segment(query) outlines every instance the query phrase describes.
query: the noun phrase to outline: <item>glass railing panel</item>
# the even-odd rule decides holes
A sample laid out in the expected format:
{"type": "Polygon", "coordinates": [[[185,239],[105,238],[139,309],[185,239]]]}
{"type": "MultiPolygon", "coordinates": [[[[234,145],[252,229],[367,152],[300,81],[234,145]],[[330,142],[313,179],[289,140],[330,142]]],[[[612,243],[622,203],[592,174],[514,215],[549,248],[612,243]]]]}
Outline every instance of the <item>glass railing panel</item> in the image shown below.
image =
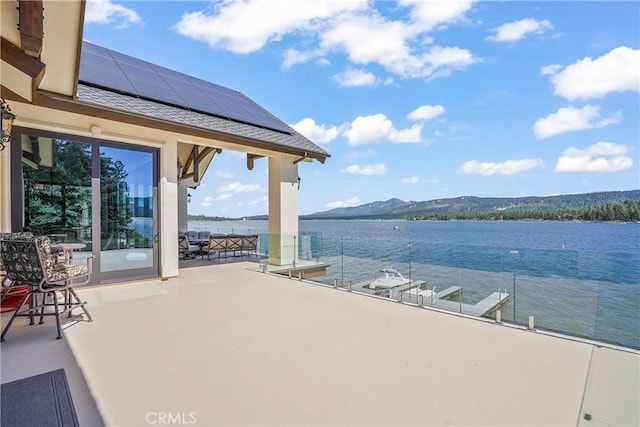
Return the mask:
{"type": "Polygon", "coordinates": [[[640,286],[627,283],[620,284],[608,283],[602,283],[598,288],[596,315],[595,339],[634,348],[640,349],[640,286]]]}
{"type": "MultiPolygon", "coordinates": [[[[602,255],[599,259],[599,273],[595,282],[597,283],[595,339],[628,346],[635,348],[640,348],[640,254],[627,252],[611,252],[602,255]]],[[[589,256],[588,262],[593,266],[594,264],[593,257],[589,256]]]]}
{"type": "MultiPolygon", "coordinates": [[[[415,291],[402,292],[402,302],[417,303],[420,291],[442,292],[453,287],[463,288],[461,293],[453,293],[450,301],[461,303],[457,308],[450,304],[449,308],[454,311],[464,311],[462,304],[475,305],[491,295],[508,296],[508,300],[499,306],[502,320],[528,326],[530,316],[534,317],[535,327],[585,337],[637,345],[637,329],[619,327],[621,323],[638,324],[638,307],[640,297],[637,286],[613,285],[602,273],[602,263],[612,262],[612,269],[626,269],[629,283],[640,274],[632,268],[633,260],[611,262],[608,254],[580,253],[575,251],[496,247],[492,246],[439,244],[420,242],[408,242],[392,246],[382,240],[370,239],[365,247],[356,239],[342,238],[334,241],[324,240],[322,261],[330,265],[326,277],[317,280],[330,285],[335,280],[340,287],[346,287],[350,281],[354,290],[363,291],[356,285],[376,280],[381,268],[393,268],[409,279],[426,282],[415,291]]],[[[423,305],[429,305],[432,300],[428,292],[423,292],[423,305]]],[[[389,293],[387,297],[396,300],[398,293],[389,293]]],[[[495,311],[490,311],[485,317],[495,317],[495,311]]]]}

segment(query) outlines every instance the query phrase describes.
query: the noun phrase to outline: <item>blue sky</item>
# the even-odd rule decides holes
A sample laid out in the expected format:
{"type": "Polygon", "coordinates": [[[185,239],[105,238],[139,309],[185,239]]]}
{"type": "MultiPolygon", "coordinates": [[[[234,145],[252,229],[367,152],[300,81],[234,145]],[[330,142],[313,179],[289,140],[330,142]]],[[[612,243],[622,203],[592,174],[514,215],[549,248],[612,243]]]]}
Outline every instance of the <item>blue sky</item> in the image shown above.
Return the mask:
{"type": "MultiPolygon", "coordinates": [[[[640,1],[438,1],[410,0],[376,2],[361,0],[132,1],[88,0],[83,38],[96,44],[237,90],[248,96],[332,154],[326,163],[300,163],[299,213],[304,214],[394,198],[420,201],[461,196],[512,197],[640,189],[639,155],[640,127],[640,1]]],[[[247,171],[245,154],[225,150],[211,165],[200,188],[193,190],[189,213],[234,217],[267,214],[267,159],[257,160],[253,171],[247,171]]]]}

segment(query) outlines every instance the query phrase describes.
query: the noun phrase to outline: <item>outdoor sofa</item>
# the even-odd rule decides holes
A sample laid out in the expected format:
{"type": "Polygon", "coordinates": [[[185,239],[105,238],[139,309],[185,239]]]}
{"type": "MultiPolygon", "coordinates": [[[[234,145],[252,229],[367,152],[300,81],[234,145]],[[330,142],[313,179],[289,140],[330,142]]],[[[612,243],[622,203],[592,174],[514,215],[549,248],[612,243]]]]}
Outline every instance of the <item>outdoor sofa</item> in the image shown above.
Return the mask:
{"type": "Polygon", "coordinates": [[[210,261],[212,255],[218,254],[218,259],[223,254],[226,259],[230,252],[234,256],[240,255],[242,257],[245,253],[249,255],[252,253],[257,256],[257,247],[259,238],[259,234],[225,234],[211,233],[207,231],[188,231],[179,233],[180,253],[186,252],[191,253],[199,250],[204,258],[205,253],[210,261]]]}

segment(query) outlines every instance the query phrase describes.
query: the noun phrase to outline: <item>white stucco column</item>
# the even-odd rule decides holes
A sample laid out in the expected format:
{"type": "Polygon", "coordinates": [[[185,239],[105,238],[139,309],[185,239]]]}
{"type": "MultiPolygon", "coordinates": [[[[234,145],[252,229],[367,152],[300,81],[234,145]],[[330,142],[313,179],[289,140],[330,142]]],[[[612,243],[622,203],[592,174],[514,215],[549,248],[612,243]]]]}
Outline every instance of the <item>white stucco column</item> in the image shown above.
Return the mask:
{"type": "Polygon", "coordinates": [[[160,276],[164,278],[170,277],[174,277],[178,275],[178,223],[179,219],[178,210],[177,156],[177,140],[171,140],[166,143],[164,147],[160,150],[160,180],[159,184],[160,208],[160,220],[159,224],[160,246],[160,276]]]}
{"type": "Polygon", "coordinates": [[[188,231],[188,197],[189,188],[186,181],[182,181],[182,182],[178,184],[177,195],[178,221],[178,231],[188,231]]]}
{"type": "Polygon", "coordinates": [[[11,184],[10,161],[10,157],[11,143],[2,151],[0,151],[0,232],[11,232],[11,184]]]}
{"type": "Polygon", "coordinates": [[[268,223],[269,241],[269,263],[275,265],[287,265],[292,264],[296,261],[295,257],[298,234],[298,165],[293,162],[297,159],[289,155],[281,154],[274,157],[269,157],[269,219],[268,223]]]}

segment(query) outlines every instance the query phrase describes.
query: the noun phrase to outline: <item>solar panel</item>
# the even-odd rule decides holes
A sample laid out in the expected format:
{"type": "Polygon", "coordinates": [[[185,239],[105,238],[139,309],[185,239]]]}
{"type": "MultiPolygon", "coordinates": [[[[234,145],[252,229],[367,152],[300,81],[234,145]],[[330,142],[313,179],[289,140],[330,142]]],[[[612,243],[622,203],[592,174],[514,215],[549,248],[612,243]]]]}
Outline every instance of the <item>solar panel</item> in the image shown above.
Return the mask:
{"type": "Polygon", "coordinates": [[[114,91],[176,106],[252,125],[266,128],[289,134],[292,132],[276,118],[265,111],[240,92],[190,76],[117,52],[83,41],[81,56],[79,79],[83,83],[114,91]]]}

